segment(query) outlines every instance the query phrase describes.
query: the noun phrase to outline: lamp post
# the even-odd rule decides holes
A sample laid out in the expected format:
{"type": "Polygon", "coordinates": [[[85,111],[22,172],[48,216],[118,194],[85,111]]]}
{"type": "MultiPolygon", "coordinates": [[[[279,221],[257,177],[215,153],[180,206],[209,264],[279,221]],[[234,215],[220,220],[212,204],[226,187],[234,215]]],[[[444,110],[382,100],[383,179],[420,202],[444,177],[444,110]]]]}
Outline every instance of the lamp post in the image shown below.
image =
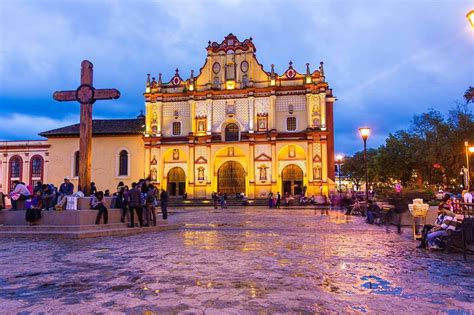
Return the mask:
{"type": "Polygon", "coordinates": [[[339,187],[339,193],[343,192],[342,191],[341,178],[341,167],[343,159],[343,156],[341,154],[337,154],[339,155],[336,155],[336,164],[338,165],[338,169],[339,187]]]}
{"type": "Polygon", "coordinates": [[[367,148],[366,144],[370,133],[370,128],[366,127],[361,127],[360,129],[359,127],[359,132],[363,140],[364,146],[364,153],[365,173],[365,179],[366,183],[365,188],[366,202],[366,207],[368,207],[369,194],[368,193],[369,186],[368,179],[368,171],[367,152],[367,148]]]}
{"type": "Polygon", "coordinates": [[[474,10],[469,11],[466,15],[466,17],[470,23],[472,28],[474,28],[474,10]]]}
{"type": "MultiPolygon", "coordinates": [[[[470,166],[469,155],[470,153],[474,153],[474,146],[469,146],[468,140],[464,142],[465,148],[466,162],[467,174],[466,179],[467,183],[467,187],[464,188],[468,191],[470,191],[470,166]]],[[[471,11],[474,15],[474,10],[472,11],[471,11]]]]}

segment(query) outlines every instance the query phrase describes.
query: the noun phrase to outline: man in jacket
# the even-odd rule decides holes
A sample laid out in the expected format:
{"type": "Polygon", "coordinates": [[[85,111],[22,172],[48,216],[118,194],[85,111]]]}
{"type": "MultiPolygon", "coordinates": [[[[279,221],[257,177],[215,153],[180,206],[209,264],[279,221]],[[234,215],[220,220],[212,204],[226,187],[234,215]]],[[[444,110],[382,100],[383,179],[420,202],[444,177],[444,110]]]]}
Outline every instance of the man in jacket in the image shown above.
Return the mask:
{"type": "Polygon", "coordinates": [[[133,228],[135,226],[134,223],[134,211],[136,211],[140,225],[141,228],[143,226],[142,215],[142,210],[141,193],[140,189],[137,188],[137,183],[135,182],[133,183],[132,184],[132,189],[130,190],[129,191],[127,196],[130,214],[130,223],[129,227],[133,228]]]}
{"type": "Polygon", "coordinates": [[[161,207],[162,214],[163,218],[163,220],[167,220],[168,212],[167,214],[168,198],[168,194],[163,188],[162,191],[160,195],[161,207]]]}
{"type": "Polygon", "coordinates": [[[72,196],[74,192],[74,187],[73,182],[72,184],[67,176],[65,179],[64,177],[64,182],[60,185],[59,192],[58,203],[57,201],[56,209],[63,209],[65,204],[66,204],[67,198],[68,196],[72,196]]]}

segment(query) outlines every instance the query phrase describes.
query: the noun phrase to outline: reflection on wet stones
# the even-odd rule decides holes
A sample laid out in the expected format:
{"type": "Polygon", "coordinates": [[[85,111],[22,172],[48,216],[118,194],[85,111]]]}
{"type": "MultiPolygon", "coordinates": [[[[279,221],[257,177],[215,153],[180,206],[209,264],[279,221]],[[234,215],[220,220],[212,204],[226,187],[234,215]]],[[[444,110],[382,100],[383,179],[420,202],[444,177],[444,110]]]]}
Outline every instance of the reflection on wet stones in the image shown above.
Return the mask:
{"type": "Polygon", "coordinates": [[[288,210],[248,209],[241,211],[199,209],[174,215],[173,219],[186,224],[182,230],[122,237],[113,237],[84,240],[36,240],[34,252],[31,248],[31,240],[1,240],[0,245],[0,303],[4,313],[62,313],[65,309],[73,313],[207,313],[324,313],[383,313],[394,310],[403,313],[460,312],[473,309],[474,296],[473,263],[464,261],[458,256],[416,250],[408,235],[399,235],[379,227],[366,225],[360,217],[348,217],[336,211],[297,210],[288,215],[288,210]]]}

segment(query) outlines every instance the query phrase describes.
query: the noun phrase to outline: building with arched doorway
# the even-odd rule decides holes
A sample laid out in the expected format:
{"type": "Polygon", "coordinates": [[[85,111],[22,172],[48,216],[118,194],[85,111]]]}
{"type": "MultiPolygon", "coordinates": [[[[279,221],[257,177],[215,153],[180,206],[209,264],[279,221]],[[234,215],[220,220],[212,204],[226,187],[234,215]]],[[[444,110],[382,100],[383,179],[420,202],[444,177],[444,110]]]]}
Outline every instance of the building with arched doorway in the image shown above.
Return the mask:
{"type": "Polygon", "coordinates": [[[144,96],[146,109],[146,124],[144,132],[145,150],[145,175],[150,175],[156,184],[179,196],[185,191],[190,198],[205,198],[218,191],[232,194],[243,192],[251,198],[265,198],[269,192],[300,194],[304,191],[310,194],[328,193],[334,186],[334,140],[333,107],[335,99],[326,81],[322,61],[313,72],[308,64],[303,72],[298,72],[291,62],[283,73],[277,74],[272,64],[268,72],[256,59],[256,48],[251,38],[241,41],[230,33],[222,42],[210,42],[207,48],[207,58],[198,73],[191,72],[188,78],[184,79],[178,68],[169,81],[164,81],[160,72],[157,79],[148,75],[144,96]]]}
{"type": "MultiPolygon", "coordinates": [[[[314,69],[307,63],[300,73],[291,61],[282,73],[277,73],[272,65],[266,69],[256,59],[256,48],[252,39],[241,41],[230,33],[223,41],[209,43],[204,64],[197,72],[191,71],[186,79],[178,70],[165,81],[161,73],[156,77],[148,76],[145,87],[145,114],[133,119],[94,120],[92,126],[92,179],[100,189],[114,190],[120,180],[128,184],[141,178],[149,178],[158,187],[168,190],[172,196],[178,197],[186,193],[189,198],[210,198],[213,192],[244,193],[250,198],[266,198],[270,191],[297,195],[303,192],[310,194],[326,194],[334,188],[334,138],[333,107],[335,99],[326,79],[322,62],[314,69]]],[[[57,184],[68,175],[76,185],[79,161],[78,148],[79,124],[40,133],[49,140],[50,150],[50,163],[54,164],[49,173],[50,181],[57,184]]]]}

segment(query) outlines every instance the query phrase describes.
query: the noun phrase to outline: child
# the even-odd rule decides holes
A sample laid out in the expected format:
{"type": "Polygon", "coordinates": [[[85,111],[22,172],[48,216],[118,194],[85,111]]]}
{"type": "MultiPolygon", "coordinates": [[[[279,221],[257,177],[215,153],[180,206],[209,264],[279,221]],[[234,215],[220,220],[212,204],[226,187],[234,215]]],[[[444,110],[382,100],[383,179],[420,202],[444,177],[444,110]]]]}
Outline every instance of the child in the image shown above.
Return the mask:
{"type": "Polygon", "coordinates": [[[29,225],[35,225],[40,218],[41,220],[41,210],[43,206],[43,202],[42,193],[39,189],[31,200],[31,205],[29,209],[27,209],[25,216],[25,220],[31,224],[29,225]]]}

